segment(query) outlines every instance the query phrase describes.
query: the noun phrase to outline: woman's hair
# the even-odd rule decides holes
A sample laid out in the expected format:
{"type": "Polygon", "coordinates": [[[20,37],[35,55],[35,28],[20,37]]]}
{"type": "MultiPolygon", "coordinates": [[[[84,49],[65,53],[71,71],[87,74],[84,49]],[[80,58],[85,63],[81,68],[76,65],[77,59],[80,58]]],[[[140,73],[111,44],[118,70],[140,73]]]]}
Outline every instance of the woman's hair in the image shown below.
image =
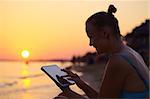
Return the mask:
{"type": "Polygon", "coordinates": [[[118,10],[113,6],[115,5],[110,5],[108,9],[108,12],[99,12],[94,14],[87,19],[86,24],[86,26],[89,22],[93,24],[94,26],[99,27],[108,26],[112,28],[113,30],[113,34],[116,38],[120,38],[121,34],[120,36],[120,31],[118,23],[118,20],[114,17],[113,13],[114,13],[118,10]]]}

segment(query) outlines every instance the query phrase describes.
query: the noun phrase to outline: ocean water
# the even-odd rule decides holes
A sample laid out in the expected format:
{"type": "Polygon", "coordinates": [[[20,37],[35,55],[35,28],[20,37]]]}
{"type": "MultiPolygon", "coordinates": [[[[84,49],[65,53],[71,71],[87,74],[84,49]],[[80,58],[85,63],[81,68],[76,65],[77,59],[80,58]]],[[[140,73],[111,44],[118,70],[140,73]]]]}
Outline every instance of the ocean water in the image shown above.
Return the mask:
{"type": "MultiPolygon", "coordinates": [[[[61,91],[49,77],[43,72],[42,72],[40,68],[45,65],[49,65],[56,64],[60,66],[63,68],[70,66],[72,64],[69,62],[63,62],[65,63],[57,62],[32,62],[28,64],[26,64],[23,62],[0,62],[0,99],[51,99],[58,95],[61,91]]],[[[83,94],[83,93],[76,85],[72,85],[71,88],[72,89],[77,92],[81,94],[83,94]]]]}

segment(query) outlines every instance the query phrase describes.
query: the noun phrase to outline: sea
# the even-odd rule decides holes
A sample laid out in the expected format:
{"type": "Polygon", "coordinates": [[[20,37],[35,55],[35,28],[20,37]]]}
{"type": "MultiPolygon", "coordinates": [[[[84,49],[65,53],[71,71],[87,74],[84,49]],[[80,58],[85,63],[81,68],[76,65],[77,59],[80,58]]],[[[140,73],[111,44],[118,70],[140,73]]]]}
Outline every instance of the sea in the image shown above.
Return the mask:
{"type": "MultiPolygon", "coordinates": [[[[13,61],[1,61],[0,64],[0,99],[52,99],[62,92],[55,84],[41,69],[42,66],[51,65],[55,64],[61,67],[61,68],[65,68],[70,66],[73,64],[70,62],[31,62],[27,64],[23,62],[13,61]]],[[[78,92],[80,94],[85,94],[75,85],[70,86],[70,88],[74,91],[78,92]]],[[[78,73],[75,71],[74,71],[74,72],[78,73]]],[[[79,72],[78,74],[80,74],[79,72]]]]}

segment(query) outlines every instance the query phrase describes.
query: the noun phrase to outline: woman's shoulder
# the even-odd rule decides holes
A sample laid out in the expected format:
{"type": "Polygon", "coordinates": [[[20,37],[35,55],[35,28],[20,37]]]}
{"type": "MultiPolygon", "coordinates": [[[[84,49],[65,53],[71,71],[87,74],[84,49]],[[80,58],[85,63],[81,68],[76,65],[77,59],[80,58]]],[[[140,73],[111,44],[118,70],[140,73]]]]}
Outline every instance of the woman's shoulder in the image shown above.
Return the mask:
{"type": "Polygon", "coordinates": [[[123,67],[119,65],[127,65],[128,62],[120,55],[112,55],[109,59],[108,64],[116,67],[121,67],[121,68],[123,67]]]}
{"type": "Polygon", "coordinates": [[[122,56],[118,55],[112,55],[109,60],[107,64],[107,68],[111,70],[112,71],[119,72],[123,73],[128,74],[131,68],[130,69],[131,66],[130,65],[122,56]]]}

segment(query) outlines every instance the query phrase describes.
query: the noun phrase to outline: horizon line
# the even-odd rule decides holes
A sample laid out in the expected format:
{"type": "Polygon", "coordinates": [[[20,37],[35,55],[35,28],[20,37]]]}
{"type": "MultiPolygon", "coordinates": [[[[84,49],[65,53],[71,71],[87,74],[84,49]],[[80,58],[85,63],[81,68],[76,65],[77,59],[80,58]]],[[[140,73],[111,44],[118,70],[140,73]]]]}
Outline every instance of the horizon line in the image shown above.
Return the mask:
{"type": "Polygon", "coordinates": [[[26,60],[12,59],[0,59],[0,63],[2,61],[23,61],[34,62],[38,62],[38,61],[43,62],[50,61],[48,62],[52,61],[50,62],[55,61],[60,61],[64,62],[71,61],[71,59],[34,59],[26,60]]]}

